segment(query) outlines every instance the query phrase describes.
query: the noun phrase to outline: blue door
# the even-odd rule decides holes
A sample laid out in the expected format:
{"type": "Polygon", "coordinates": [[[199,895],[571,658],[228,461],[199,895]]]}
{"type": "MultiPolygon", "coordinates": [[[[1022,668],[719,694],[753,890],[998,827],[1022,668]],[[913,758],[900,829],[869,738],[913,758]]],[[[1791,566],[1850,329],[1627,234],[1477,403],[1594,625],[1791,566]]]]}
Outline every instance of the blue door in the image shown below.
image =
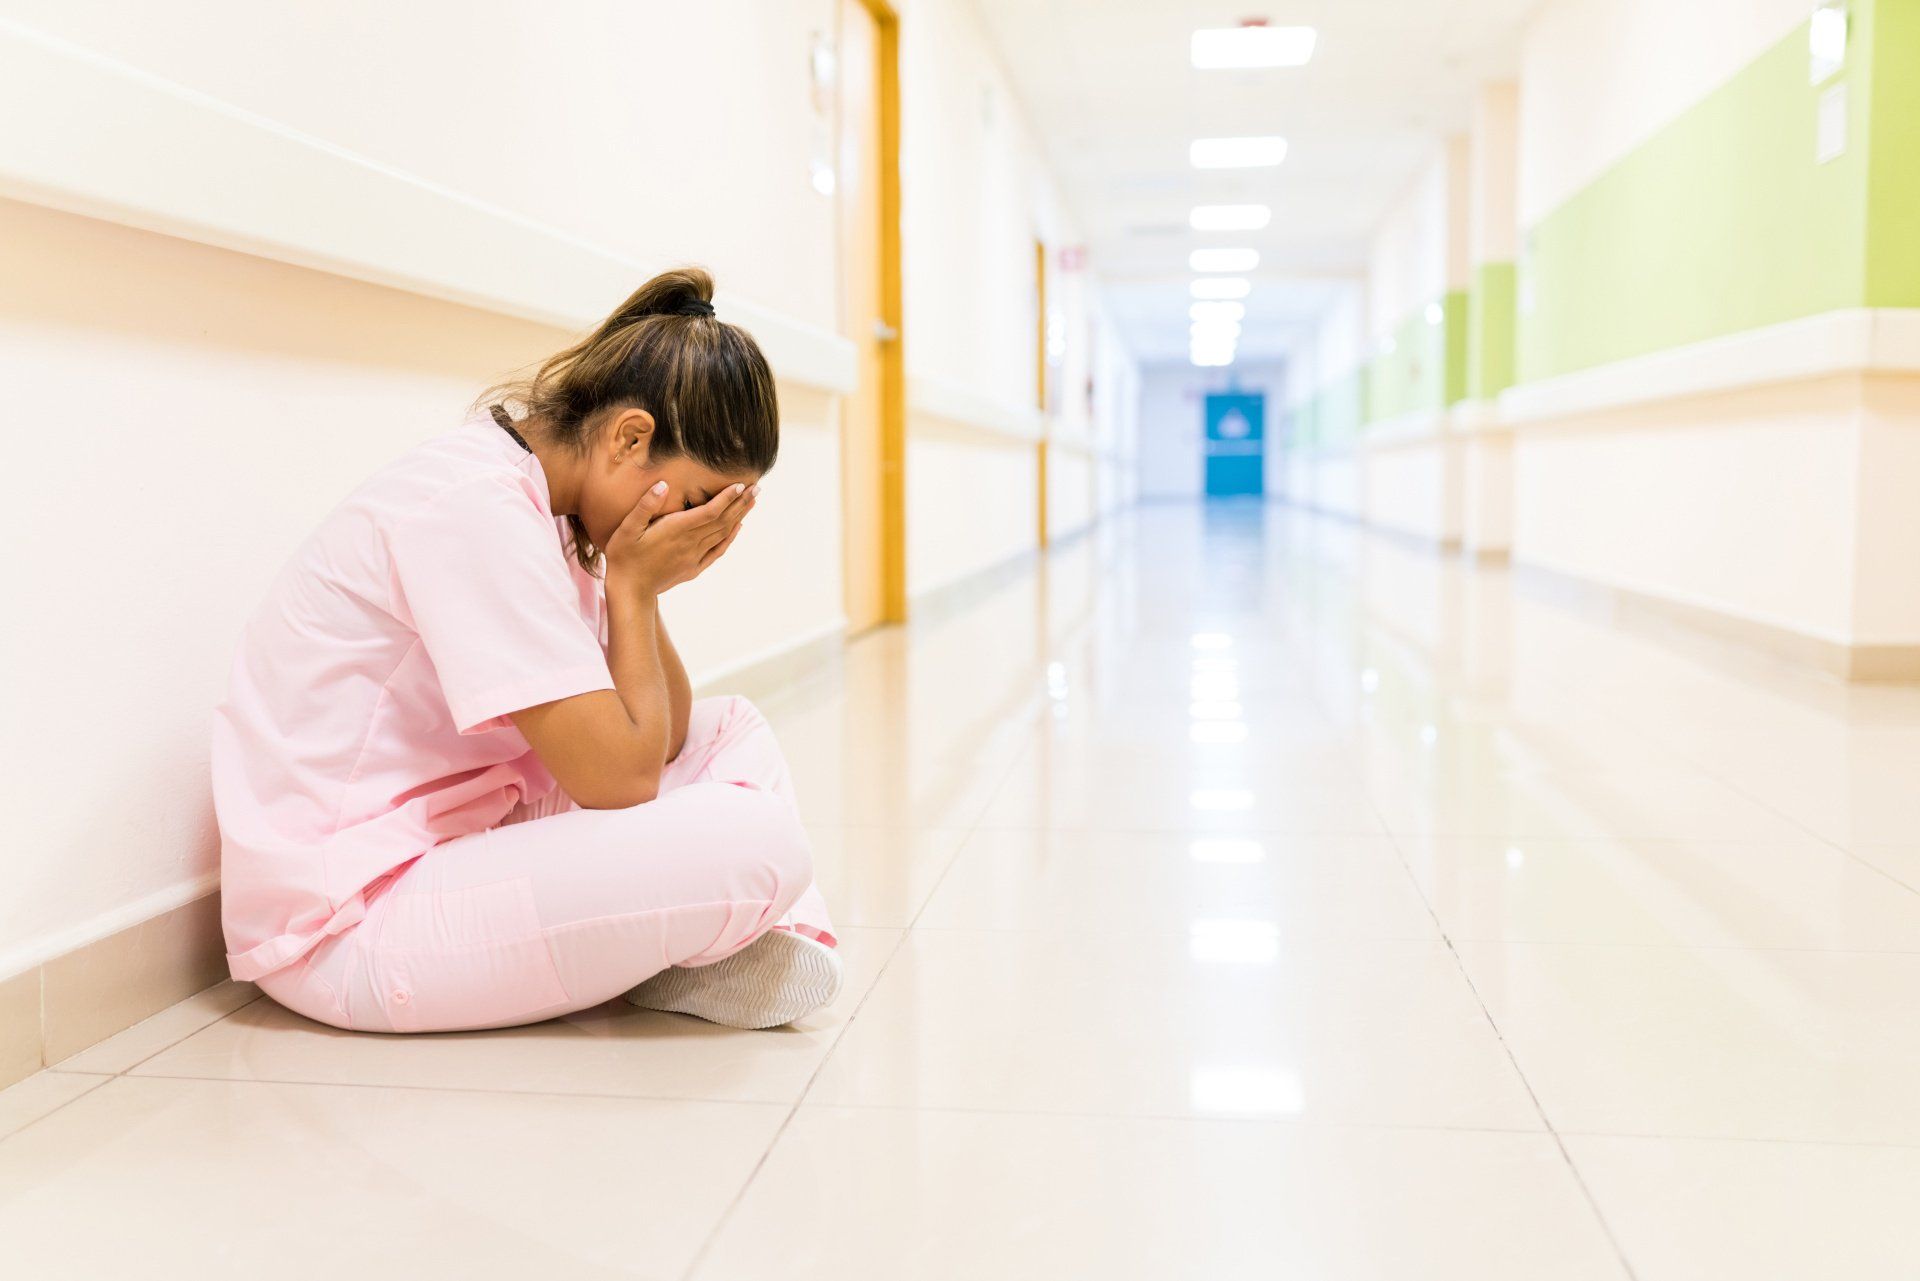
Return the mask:
{"type": "Polygon", "coordinates": [[[1205,398],[1205,491],[1208,498],[1245,495],[1261,496],[1264,491],[1264,394],[1258,393],[1229,392],[1208,394],[1205,398]]]}

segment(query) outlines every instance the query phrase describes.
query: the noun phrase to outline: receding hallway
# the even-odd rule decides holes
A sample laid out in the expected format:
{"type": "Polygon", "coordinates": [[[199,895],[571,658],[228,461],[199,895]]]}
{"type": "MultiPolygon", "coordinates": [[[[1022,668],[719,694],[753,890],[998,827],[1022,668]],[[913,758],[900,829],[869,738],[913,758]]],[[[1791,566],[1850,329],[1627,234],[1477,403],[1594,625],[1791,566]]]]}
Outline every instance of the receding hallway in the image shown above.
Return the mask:
{"type": "Polygon", "coordinates": [[[844,929],[850,988],[832,1008],[782,1032],[744,1033],[615,1003],[562,1021],[497,1032],[399,1037],[337,1033],[226,983],[0,1092],[0,1237],[18,1277],[242,1276],[285,1267],[358,1269],[377,1242],[380,1274],[483,1276],[769,1278],[1460,1278],[1901,1277],[1920,1254],[1920,1026],[1920,688],[1843,684],[1715,641],[1620,626],[1550,588],[1281,506],[1146,504],[895,629],[856,640],[832,666],[760,698],[792,761],[824,888],[844,929]],[[330,1218],[347,1227],[318,1242],[300,1225],[330,1218]]]}

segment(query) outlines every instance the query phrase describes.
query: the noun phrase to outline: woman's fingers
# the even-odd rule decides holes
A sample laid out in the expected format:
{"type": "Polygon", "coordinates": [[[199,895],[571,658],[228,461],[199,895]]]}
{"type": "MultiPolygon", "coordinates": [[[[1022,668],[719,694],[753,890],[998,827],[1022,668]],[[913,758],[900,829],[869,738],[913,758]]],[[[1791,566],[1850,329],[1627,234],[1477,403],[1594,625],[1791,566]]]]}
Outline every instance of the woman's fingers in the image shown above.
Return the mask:
{"type": "Polygon", "coordinates": [[[732,485],[724,488],[699,509],[706,521],[716,523],[723,521],[729,512],[745,497],[746,485],[732,485]]]}

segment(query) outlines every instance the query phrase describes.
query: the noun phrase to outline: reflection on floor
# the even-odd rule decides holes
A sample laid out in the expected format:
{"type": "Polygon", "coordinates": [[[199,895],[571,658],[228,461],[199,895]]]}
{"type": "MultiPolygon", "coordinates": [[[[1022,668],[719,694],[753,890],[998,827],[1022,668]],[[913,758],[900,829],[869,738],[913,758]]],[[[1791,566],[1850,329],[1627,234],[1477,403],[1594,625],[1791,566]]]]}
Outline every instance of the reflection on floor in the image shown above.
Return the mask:
{"type": "Polygon", "coordinates": [[[241,984],[216,988],[1,1094],[0,1237],[15,1277],[342,1276],[817,1278],[1708,1278],[1913,1277],[1920,1255],[1920,688],[1852,688],[1704,642],[1623,633],[1436,555],[1280,509],[1147,507],[910,630],[861,640],[839,668],[765,703],[793,759],[851,969],[839,1006],[787,1032],[739,1033],[621,1006],[512,1032],[406,1038],[343,1035],[286,1013],[241,984]]]}

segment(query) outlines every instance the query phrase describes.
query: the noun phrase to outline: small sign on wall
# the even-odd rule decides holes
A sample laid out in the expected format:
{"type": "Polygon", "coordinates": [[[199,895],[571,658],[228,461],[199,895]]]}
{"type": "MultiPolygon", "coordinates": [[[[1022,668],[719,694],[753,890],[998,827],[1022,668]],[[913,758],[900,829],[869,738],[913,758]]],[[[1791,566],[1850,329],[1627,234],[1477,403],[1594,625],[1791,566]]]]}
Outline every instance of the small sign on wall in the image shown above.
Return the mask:
{"type": "Polygon", "coordinates": [[[1847,144],[1848,112],[1847,85],[1844,80],[1829,87],[1819,95],[1817,113],[1816,140],[1816,163],[1824,164],[1844,154],[1847,144]]]}
{"type": "Polygon", "coordinates": [[[1845,63],[1848,34],[1848,15],[1845,0],[1828,0],[1815,6],[1809,22],[1809,83],[1817,86],[1841,70],[1845,63]]]}

